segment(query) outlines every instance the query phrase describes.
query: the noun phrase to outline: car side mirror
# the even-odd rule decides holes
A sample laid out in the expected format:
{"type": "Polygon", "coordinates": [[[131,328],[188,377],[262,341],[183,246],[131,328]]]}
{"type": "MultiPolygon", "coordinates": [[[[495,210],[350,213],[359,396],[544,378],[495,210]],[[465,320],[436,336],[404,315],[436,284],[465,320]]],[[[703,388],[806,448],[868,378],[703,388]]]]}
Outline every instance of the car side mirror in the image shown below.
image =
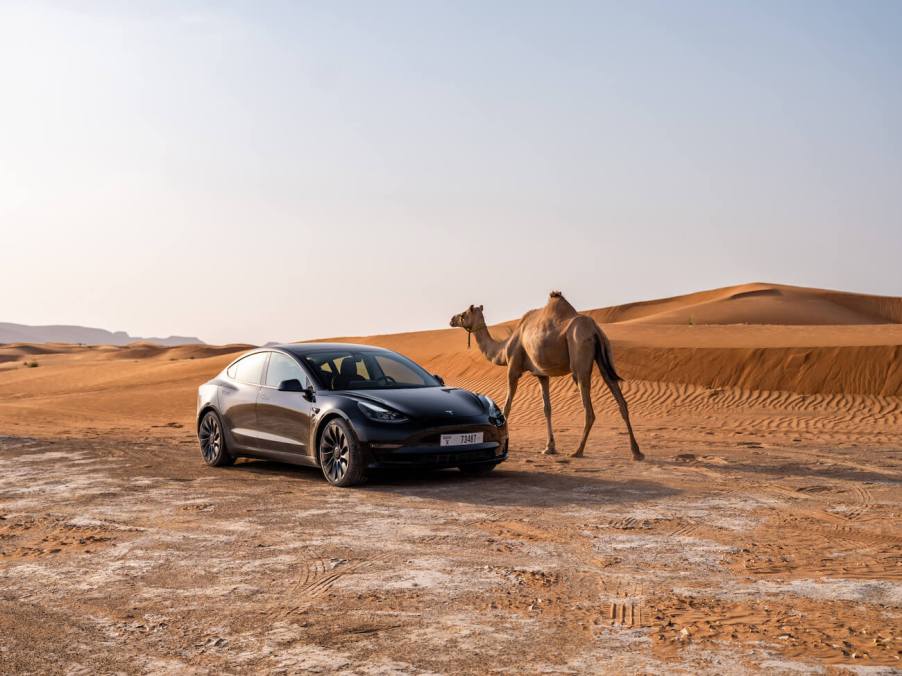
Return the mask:
{"type": "Polygon", "coordinates": [[[279,391],[294,392],[303,392],[304,390],[301,383],[298,379],[290,379],[281,381],[278,388],[279,391]]]}
{"type": "Polygon", "coordinates": [[[441,386],[445,386],[445,382],[444,380],[441,376],[437,374],[433,374],[433,377],[438,381],[441,386]]]}

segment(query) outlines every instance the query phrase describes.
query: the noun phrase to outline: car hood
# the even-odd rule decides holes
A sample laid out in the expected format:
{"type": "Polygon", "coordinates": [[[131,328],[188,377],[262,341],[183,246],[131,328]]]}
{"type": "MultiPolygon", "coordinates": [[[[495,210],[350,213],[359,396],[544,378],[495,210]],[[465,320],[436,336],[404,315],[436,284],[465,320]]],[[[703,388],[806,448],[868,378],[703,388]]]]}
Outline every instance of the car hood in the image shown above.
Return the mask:
{"type": "Polygon", "coordinates": [[[452,417],[466,417],[483,416],[488,413],[482,401],[474,394],[466,390],[447,387],[427,387],[425,388],[391,389],[372,391],[342,391],[341,395],[361,401],[370,401],[390,408],[412,418],[452,417]]]}

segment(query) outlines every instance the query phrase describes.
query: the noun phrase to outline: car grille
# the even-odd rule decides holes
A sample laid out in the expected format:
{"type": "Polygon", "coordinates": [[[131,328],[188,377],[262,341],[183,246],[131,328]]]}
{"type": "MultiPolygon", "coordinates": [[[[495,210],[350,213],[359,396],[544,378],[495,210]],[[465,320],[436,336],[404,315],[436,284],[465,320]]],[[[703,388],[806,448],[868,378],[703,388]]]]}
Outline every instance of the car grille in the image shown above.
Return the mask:
{"type": "Polygon", "coordinates": [[[471,450],[444,453],[400,453],[391,451],[379,453],[379,460],[383,462],[423,465],[438,465],[475,462],[495,459],[495,448],[471,450]]]}
{"type": "Polygon", "coordinates": [[[434,463],[459,462],[469,462],[483,460],[490,460],[494,458],[494,449],[489,450],[465,451],[462,452],[445,454],[431,454],[428,456],[434,463]]]}

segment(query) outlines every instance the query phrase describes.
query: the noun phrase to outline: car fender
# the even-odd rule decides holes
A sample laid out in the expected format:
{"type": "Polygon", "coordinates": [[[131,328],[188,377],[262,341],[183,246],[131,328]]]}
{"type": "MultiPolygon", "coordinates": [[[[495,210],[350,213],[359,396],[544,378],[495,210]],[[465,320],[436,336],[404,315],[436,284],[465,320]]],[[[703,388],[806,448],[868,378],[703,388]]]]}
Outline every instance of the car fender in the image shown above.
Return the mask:
{"type": "Polygon", "coordinates": [[[310,447],[313,451],[318,466],[319,462],[318,457],[318,442],[322,429],[329,420],[338,417],[348,423],[359,444],[360,442],[359,435],[353,419],[336,403],[331,403],[320,410],[312,421],[310,428],[310,447]]]}
{"type": "Polygon", "coordinates": [[[202,412],[211,408],[221,417],[221,413],[219,409],[219,385],[213,382],[209,382],[202,385],[198,388],[197,399],[196,426],[200,425],[200,421],[202,412]]]}
{"type": "Polygon", "coordinates": [[[195,423],[195,434],[199,436],[199,430],[202,413],[209,410],[213,410],[219,417],[222,422],[222,430],[227,447],[235,448],[235,443],[230,430],[224,419],[223,415],[220,409],[220,385],[214,382],[207,382],[198,389],[197,411],[195,423]]]}

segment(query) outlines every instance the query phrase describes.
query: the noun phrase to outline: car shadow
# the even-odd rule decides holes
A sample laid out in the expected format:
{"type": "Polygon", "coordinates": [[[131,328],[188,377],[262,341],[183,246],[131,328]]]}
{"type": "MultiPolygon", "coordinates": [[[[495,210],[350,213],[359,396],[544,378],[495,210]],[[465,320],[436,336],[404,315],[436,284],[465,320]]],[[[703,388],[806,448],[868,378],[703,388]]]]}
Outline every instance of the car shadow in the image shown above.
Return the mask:
{"type": "Polygon", "coordinates": [[[373,492],[478,505],[543,507],[615,504],[658,500],[682,493],[679,489],[651,481],[635,479],[616,480],[536,469],[527,471],[498,468],[489,475],[482,477],[471,477],[454,470],[436,472],[425,475],[392,473],[376,479],[365,488],[373,492]]]}
{"type": "MultiPolygon", "coordinates": [[[[455,469],[441,470],[380,470],[371,474],[367,483],[352,489],[338,489],[487,506],[518,506],[541,507],[617,504],[658,500],[681,494],[681,490],[651,481],[635,479],[616,480],[557,472],[550,472],[539,469],[527,471],[498,468],[490,474],[482,477],[468,476],[455,469]]],[[[327,484],[318,469],[297,466],[263,460],[251,460],[234,465],[234,470],[271,475],[276,474],[289,478],[327,484]]]]}

